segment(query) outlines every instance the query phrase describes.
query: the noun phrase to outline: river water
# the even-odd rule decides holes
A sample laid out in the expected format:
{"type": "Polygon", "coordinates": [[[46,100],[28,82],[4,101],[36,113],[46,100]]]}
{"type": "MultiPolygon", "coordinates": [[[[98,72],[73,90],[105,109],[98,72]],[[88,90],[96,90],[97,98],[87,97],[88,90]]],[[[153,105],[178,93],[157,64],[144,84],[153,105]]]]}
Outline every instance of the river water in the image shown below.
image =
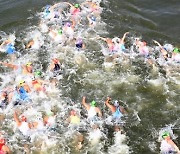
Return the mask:
{"type": "MultiPolygon", "coordinates": [[[[81,100],[84,95],[87,97],[88,102],[94,99],[98,102],[101,109],[108,114],[103,103],[108,95],[115,100],[121,100],[128,111],[128,115],[125,120],[124,129],[128,138],[127,143],[132,153],[139,154],[154,154],[159,153],[158,133],[164,127],[173,125],[173,131],[176,136],[175,142],[180,144],[180,130],[180,108],[179,104],[180,96],[180,79],[179,75],[180,71],[179,66],[171,66],[166,67],[160,66],[153,68],[140,59],[124,59],[126,62],[119,63],[112,68],[104,69],[104,57],[101,52],[97,52],[104,46],[103,42],[90,41],[86,42],[89,51],[94,51],[85,55],[89,63],[82,66],[76,66],[72,60],[72,56],[70,53],[65,61],[64,54],[59,54],[60,59],[65,62],[65,72],[63,78],[60,82],[61,95],[54,100],[65,102],[72,101],[78,103],[77,107],[81,108],[84,111],[80,105],[81,100]],[[166,73],[168,68],[170,73],[166,73]]],[[[152,0],[125,0],[106,0],[101,2],[101,6],[103,10],[101,17],[103,24],[96,31],[100,36],[113,38],[117,36],[121,37],[125,32],[130,31],[129,38],[141,37],[142,39],[147,41],[149,46],[153,47],[153,39],[157,40],[163,44],[168,43],[180,48],[180,22],[179,18],[180,12],[180,0],[160,0],[156,1],[152,0]]],[[[37,26],[39,22],[38,12],[41,12],[43,7],[48,4],[50,5],[60,1],[40,0],[0,0],[0,30],[8,34],[15,33],[17,40],[18,49],[22,51],[21,46],[21,39],[30,36],[29,31],[36,28],[32,26],[37,26]]],[[[48,58],[53,54],[51,50],[55,50],[54,46],[45,46],[45,51],[39,51],[38,57],[31,53],[25,55],[25,58],[31,58],[27,55],[34,57],[34,61],[42,64],[44,71],[47,67],[48,63],[48,58]]],[[[111,145],[109,140],[100,151],[107,154],[107,147],[111,145]]],[[[132,42],[128,42],[127,45],[129,49],[132,42]]],[[[1,58],[5,59],[4,54],[1,58]]],[[[61,151],[65,153],[66,149],[61,151]]],[[[92,31],[91,37],[94,36],[92,31]]],[[[86,150],[79,153],[84,153],[86,150]]]]}

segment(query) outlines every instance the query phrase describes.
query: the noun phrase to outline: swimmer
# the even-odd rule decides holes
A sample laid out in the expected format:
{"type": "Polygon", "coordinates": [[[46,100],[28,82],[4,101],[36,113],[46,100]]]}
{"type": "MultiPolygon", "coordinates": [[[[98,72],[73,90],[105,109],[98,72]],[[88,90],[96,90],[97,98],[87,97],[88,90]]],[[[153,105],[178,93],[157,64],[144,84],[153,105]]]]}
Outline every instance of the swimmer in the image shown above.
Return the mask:
{"type": "Polygon", "coordinates": [[[55,77],[61,74],[61,69],[62,71],[60,62],[57,58],[53,58],[51,63],[49,67],[49,71],[53,72],[53,76],[55,77]]]}
{"type": "Polygon", "coordinates": [[[20,102],[23,101],[30,101],[29,94],[27,94],[31,92],[29,85],[23,80],[22,79],[19,83],[19,84],[16,88],[15,95],[14,93],[14,98],[13,98],[15,101],[14,105],[18,105],[19,104],[20,106],[20,102]]]}
{"type": "Polygon", "coordinates": [[[0,49],[4,49],[7,54],[10,55],[11,61],[13,61],[17,58],[15,56],[16,50],[14,46],[14,41],[11,40],[11,39],[7,39],[9,40],[5,40],[0,46],[0,49]]]}
{"type": "Polygon", "coordinates": [[[70,40],[72,40],[74,36],[74,34],[75,22],[73,19],[71,24],[71,22],[66,22],[63,28],[63,31],[69,39],[70,40]]]}
{"type": "Polygon", "coordinates": [[[172,54],[172,60],[176,62],[180,62],[180,49],[176,48],[174,48],[172,54]]]}
{"type": "Polygon", "coordinates": [[[167,60],[168,56],[168,52],[166,50],[160,43],[155,40],[152,41],[160,47],[160,49],[161,53],[165,60],[167,60]]]}
{"type": "Polygon", "coordinates": [[[35,49],[39,49],[41,46],[40,41],[38,37],[35,37],[31,40],[30,40],[26,46],[26,49],[30,49],[28,48],[35,49]]]}
{"type": "Polygon", "coordinates": [[[170,136],[170,133],[169,132],[165,132],[162,134],[162,138],[163,140],[161,142],[161,147],[160,145],[161,152],[162,154],[166,154],[175,153],[180,154],[180,151],[176,144],[173,142],[170,136]]]}
{"type": "Polygon", "coordinates": [[[23,115],[21,115],[20,119],[16,111],[14,113],[14,119],[18,128],[23,135],[25,136],[29,136],[30,134],[31,124],[27,122],[27,118],[23,115]]]}
{"type": "Polygon", "coordinates": [[[57,43],[64,43],[65,42],[65,38],[63,34],[63,30],[61,29],[57,30],[51,29],[49,31],[49,36],[57,43]]]}
{"type": "Polygon", "coordinates": [[[35,91],[38,92],[42,92],[40,91],[45,92],[46,90],[44,84],[48,83],[40,79],[41,75],[42,75],[41,71],[37,71],[35,72],[34,73],[34,78],[33,76],[31,84],[35,91]]]}
{"type": "Polygon", "coordinates": [[[10,99],[9,95],[7,91],[2,91],[0,95],[0,108],[5,109],[3,108],[7,108],[5,107],[10,103],[10,99]]]}
{"type": "Polygon", "coordinates": [[[80,6],[79,4],[72,5],[72,4],[68,2],[63,2],[69,5],[70,7],[70,13],[74,16],[75,16],[79,15],[80,11],[81,13],[80,6]]]}
{"type": "Polygon", "coordinates": [[[129,34],[129,32],[125,32],[127,33],[124,33],[123,37],[121,39],[116,37],[117,38],[113,38],[112,41],[114,44],[115,45],[114,50],[119,51],[125,51],[126,49],[124,43],[125,45],[125,41],[124,41],[126,37],[127,34],[129,34]]]}
{"type": "Polygon", "coordinates": [[[43,118],[44,126],[48,127],[49,128],[54,128],[56,125],[56,114],[55,116],[54,112],[50,111],[49,110],[43,118]]]}
{"type": "Polygon", "coordinates": [[[87,17],[89,24],[90,27],[95,27],[97,23],[96,21],[97,19],[98,18],[93,15],[90,15],[90,13],[87,17]]]}
{"type": "Polygon", "coordinates": [[[116,52],[118,52],[114,50],[115,48],[115,46],[113,42],[112,43],[112,39],[108,38],[99,37],[96,39],[100,39],[106,42],[109,49],[110,54],[111,53],[116,52]]]}
{"type": "Polygon", "coordinates": [[[134,40],[137,41],[135,43],[137,48],[138,48],[139,53],[140,55],[145,57],[146,58],[150,57],[149,56],[149,48],[147,47],[147,43],[145,41],[141,41],[138,39],[134,40]]]}
{"type": "Polygon", "coordinates": [[[115,121],[120,119],[123,115],[123,114],[127,113],[126,112],[124,108],[120,106],[119,102],[117,100],[113,103],[115,104],[110,104],[110,102],[111,98],[109,97],[108,96],[106,102],[105,100],[105,105],[111,110],[112,114],[112,119],[115,120],[115,121]]]}
{"type": "Polygon", "coordinates": [[[85,95],[82,99],[82,103],[86,110],[87,110],[88,114],[88,119],[92,120],[95,119],[96,119],[96,118],[97,113],[99,117],[102,117],[102,113],[100,109],[100,108],[97,107],[97,104],[94,100],[89,104],[86,103],[86,98],[85,95]]]}
{"type": "Polygon", "coordinates": [[[70,113],[70,115],[68,119],[66,120],[71,124],[76,124],[76,125],[80,123],[80,119],[75,110],[71,110],[70,113]]]}
{"type": "Polygon", "coordinates": [[[86,2],[88,1],[84,2],[81,4],[82,7],[86,9],[88,6],[88,12],[93,14],[97,16],[100,16],[101,11],[102,13],[102,8],[101,10],[99,3],[95,2],[91,2],[93,1],[89,2],[91,1],[86,2]]]}
{"type": "Polygon", "coordinates": [[[2,135],[0,137],[0,154],[10,154],[11,153],[10,149],[6,144],[6,142],[2,135]]]}
{"type": "Polygon", "coordinates": [[[11,63],[1,62],[0,63],[1,64],[12,69],[19,74],[28,75],[32,75],[33,71],[32,63],[30,62],[29,62],[24,65],[16,65],[11,63]]]}
{"type": "Polygon", "coordinates": [[[76,38],[78,39],[74,38],[75,42],[75,45],[78,50],[81,49],[85,49],[85,44],[84,44],[82,39],[80,38],[76,38]]]}

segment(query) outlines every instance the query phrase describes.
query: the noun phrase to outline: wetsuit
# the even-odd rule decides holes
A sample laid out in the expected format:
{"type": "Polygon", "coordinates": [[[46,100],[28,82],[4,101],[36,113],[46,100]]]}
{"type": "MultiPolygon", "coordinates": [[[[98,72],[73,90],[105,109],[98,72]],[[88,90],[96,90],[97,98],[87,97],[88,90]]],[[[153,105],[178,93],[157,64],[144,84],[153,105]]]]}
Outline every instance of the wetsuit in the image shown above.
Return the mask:
{"type": "Polygon", "coordinates": [[[60,75],[60,73],[61,69],[60,64],[56,63],[54,65],[53,74],[55,78],[57,76],[60,75]]]}

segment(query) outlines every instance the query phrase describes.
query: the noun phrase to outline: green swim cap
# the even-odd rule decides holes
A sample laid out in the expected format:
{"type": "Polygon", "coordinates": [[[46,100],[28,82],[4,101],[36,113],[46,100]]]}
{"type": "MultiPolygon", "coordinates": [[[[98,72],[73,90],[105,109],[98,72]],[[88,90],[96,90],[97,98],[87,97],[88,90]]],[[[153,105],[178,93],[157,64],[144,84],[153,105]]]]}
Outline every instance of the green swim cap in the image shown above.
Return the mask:
{"type": "Polygon", "coordinates": [[[62,32],[62,29],[60,29],[59,31],[58,29],[58,34],[60,34],[61,36],[62,32]]]}
{"type": "Polygon", "coordinates": [[[165,138],[171,135],[170,134],[169,132],[165,132],[162,134],[162,138],[165,138]]]}
{"type": "Polygon", "coordinates": [[[75,4],[74,6],[75,8],[79,8],[81,6],[79,4],[75,4]]]}
{"type": "Polygon", "coordinates": [[[34,76],[41,76],[42,74],[42,72],[41,71],[37,71],[33,73],[36,75],[34,76]]]}
{"type": "Polygon", "coordinates": [[[51,111],[49,111],[48,113],[47,111],[47,116],[53,116],[55,114],[51,111]]]}
{"type": "Polygon", "coordinates": [[[96,102],[93,100],[90,105],[93,107],[97,106],[96,105],[96,102]]]}
{"type": "Polygon", "coordinates": [[[173,51],[173,52],[177,53],[180,52],[180,50],[178,48],[174,48],[173,51]]]}

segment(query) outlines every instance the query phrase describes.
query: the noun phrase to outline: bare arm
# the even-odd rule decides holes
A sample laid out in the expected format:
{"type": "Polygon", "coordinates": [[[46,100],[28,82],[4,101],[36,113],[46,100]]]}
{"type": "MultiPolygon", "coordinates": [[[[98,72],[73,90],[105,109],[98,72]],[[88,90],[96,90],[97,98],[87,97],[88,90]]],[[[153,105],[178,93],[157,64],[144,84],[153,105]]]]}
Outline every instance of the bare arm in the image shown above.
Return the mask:
{"type": "Polygon", "coordinates": [[[68,2],[62,2],[65,3],[71,6],[72,7],[74,6],[70,3],[68,2]]]}
{"type": "Polygon", "coordinates": [[[105,103],[108,108],[113,112],[115,112],[115,107],[108,102],[112,99],[109,97],[107,97],[107,99],[105,103]]]}
{"type": "Polygon", "coordinates": [[[158,45],[161,49],[163,48],[161,44],[155,40],[153,40],[154,43],[158,45]]]}
{"type": "Polygon", "coordinates": [[[121,43],[124,43],[125,38],[128,33],[129,35],[129,32],[128,32],[124,33],[124,34],[121,40],[121,43]]]}
{"type": "Polygon", "coordinates": [[[173,146],[177,153],[180,154],[180,150],[179,149],[174,142],[170,139],[169,141],[168,139],[168,143],[173,146]]]}
{"type": "Polygon", "coordinates": [[[97,107],[96,110],[98,114],[99,117],[102,117],[102,113],[100,109],[97,107]]]}
{"type": "Polygon", "coordinates": [[[18,117],[16,110],[14,113],[14,119],[16,122],[17,126],[21,126],[21,122],[18,117]]]}
{"type": "Polygon", "coordinates": [[[86,103],[85,99],[86,101],[86,97],[84,95],[83,97],[82,102],[83,106],[87,109],[85,110],[89,110],[90,109],[90,105],[86,103]]]}
{"type": "Polygon", "coordinates": [[[0,62],[0,64],[4,65],[5,66],[13,69],[17,69],[19,67],[13,64],[4,62],[0,62]]]}

